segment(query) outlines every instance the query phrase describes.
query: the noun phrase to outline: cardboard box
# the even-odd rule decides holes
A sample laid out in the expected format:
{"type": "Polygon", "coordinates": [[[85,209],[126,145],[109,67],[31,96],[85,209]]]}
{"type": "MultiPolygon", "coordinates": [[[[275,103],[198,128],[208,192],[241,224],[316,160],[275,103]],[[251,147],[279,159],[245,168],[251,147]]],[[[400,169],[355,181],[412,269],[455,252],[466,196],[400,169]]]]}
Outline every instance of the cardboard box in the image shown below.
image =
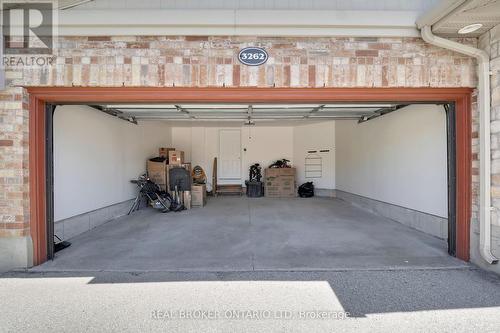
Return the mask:
{"type": "Polygon", "coordinates": [[[293,183],[293,185],[286,186],[282,186],[280,189],[280,196],[283,197],[296,197],[296,190],[295,183],[293,183]]]}
{"type": "Polygon", "coordinates": [[[166,161],[160,162],[156,162],[149,160],[147,162],[147,174],[150,179],[155,183],[160,186],[161,190],[166,188],[167,180],[167,166],[166,161]]]}
{"type": "Polygon", "coordinates": [[[193,207],[201,207],[205,206],[206,202],[206,185],[204,184],[195,184],[197,185],[192,185],[191,194],[191,203],[193,207]]]}
{"type": "Polygon", "coordinates": [[[295,176],[283,175],[284,176],[280,176],[280,196],[283,197],[294,197],[297,195],[296,190],[295,176]]]}
{"type": "Polygon", "coordinates": [[[278,185],[280,183],[279,178],[278,176],[274,176],[270,177],[266,176],[265,181],[265,185],[274,186],[274,185],[278,185]]]}
{"type": "Polygon", "coordinates": [[[294,168],[281,168],[277,169],[280,170],[279,173],[280,176],[295,176],[296,172],[296,169],[294,168]]]}
{"type": "Polygon", "coordinates": [[[269,168],[265,170],[265,197],[296,197],[295,168],[269,168]]]}
{"type": "Polygon", "coordinates": [[[295,186],[295,176],[280,176],[279,178],[278,176],[279,183],[282,187],[291,186],[295,186]]]}
{"type": "Polygon", "coordinates": [[[266,179],[270,177],[275,177],[279,176],[280,173],[279,168],[266,168],[264,171],[264,175],[266,179]]]}
{"type": "Polygon", "coordinates": [[[264,191],[265,197],[280,197],[280,190],[279,186],[266,186],[264,191]]]}
{"type": "Polygon", "coordinates": [[[296,172],[296,169],[294,168],[266,168],[265,171],[265,177],[287,176],[295,176],[296,172]]]}
{"type": "Polygon", "coordinates": [[[171,151],[175,151],[175,148],[166,148],[163,147],[159,148],[159,156],[162,157],[167,158],[168,160],[169,156],[169,152],[171,151]]]}
{"type": "Polygon", "coordinates": [[[174,165],[179,165],[184,164],[184,152],[182,151],[177,150],[173,150],[168,152],[168,157],[169,155],[168,161],[169,159],[169,164],[174,165]]]}

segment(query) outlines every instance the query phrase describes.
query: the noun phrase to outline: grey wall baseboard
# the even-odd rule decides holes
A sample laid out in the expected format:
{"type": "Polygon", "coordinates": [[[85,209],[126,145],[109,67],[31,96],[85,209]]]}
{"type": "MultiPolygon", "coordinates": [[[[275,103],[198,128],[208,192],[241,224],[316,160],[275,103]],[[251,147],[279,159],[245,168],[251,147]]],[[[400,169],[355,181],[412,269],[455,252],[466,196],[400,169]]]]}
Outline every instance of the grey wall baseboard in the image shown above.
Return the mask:
{"type": "Polygon", "coordinates": [[[385,217],[423,232],[442,239],[447,239],[448,229],[448,224],[447,219],[407,208],[380,201],[361,196],[340,190],[336,190],[336,197],[341,199],[355,206],[373,213],[377,215],[385,217]]]}
{"type": "Polygon", "coordinates": [[[315,188],[314,191],[315,196],[320,197],[336,197],[336,191],[335,189],[331,189],[315,188]]]}
{"type": "Polygon", "coordinates": [[[119,217],[127,214],[132,204],[132,200],[129,200],[102,208],[82,214],[55,222],[54,227],[55,235],[64,240],[69,239],[119,217]]]}

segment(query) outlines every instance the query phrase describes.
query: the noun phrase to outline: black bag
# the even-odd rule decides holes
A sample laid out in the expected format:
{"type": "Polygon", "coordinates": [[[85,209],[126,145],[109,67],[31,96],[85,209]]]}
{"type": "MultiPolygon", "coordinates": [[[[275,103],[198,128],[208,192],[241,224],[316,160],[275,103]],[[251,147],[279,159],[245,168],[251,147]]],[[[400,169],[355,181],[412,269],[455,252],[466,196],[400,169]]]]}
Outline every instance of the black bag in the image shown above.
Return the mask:
{"type": "Polygon", "coordinates": [[[315,196],[314,195],[314,186],[312,182],[307,182],[299,186],[298,191],[298,195],[303,198],[307,198],[315,196]]]}

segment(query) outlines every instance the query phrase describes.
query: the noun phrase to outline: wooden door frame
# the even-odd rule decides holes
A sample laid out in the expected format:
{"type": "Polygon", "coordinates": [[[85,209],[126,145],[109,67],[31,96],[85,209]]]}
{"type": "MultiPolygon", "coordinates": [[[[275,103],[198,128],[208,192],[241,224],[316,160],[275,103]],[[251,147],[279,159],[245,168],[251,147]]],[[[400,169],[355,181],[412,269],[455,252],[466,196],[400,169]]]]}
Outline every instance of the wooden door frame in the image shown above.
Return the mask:
{"type": "Polygon", "coordinates": [[[44,87],[26,87],[29,97],[29,168],[30,230],[33,243],[33,257],[34,265],[38,265],[47,260],[46,187],[46,138],[45,103],[57,104],[100,103],[224,103],[321,103],[348,102],[379,102],[454,103],[456,115],[456,225],[456,256],[464,261],[469,261],[470,235],[470,223],[472,199],[471,194],[472,183],[471,123],[472,119],[471,110],[472,88],[252,88],[224,88],[212,87],[204,88],[164,87],[44,87]]]}

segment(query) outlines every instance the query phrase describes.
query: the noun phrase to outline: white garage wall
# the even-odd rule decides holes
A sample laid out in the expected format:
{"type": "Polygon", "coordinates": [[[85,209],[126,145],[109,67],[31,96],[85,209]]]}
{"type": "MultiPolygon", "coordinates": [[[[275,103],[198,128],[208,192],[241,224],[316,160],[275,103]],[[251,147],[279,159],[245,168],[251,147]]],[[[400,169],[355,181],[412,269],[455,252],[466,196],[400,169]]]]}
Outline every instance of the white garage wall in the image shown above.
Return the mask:
{"type": "Polygon", "coordinates": [[[412,105],[398,111],[361,124],[354,121],[336,121],[336,189],[442,217],[447,217],[447,154],[446,121],[442,106],[430,105],[412,105]]]}
{"type": "Polygon", "coordinates": [[[278,159],[285,158],[293,161],[293,126],[287,126],[279,127],[261,126],[219,127],[214,126],[210,127],[197,126],[193,127],[184,127],[172,127],[172,143],[173,147],[184,151],[186,161],[191,162],[193,166],[200,165],[205,171],[207,175],[208,190],[211,190],[213,158],[218,156],[219,138],[219,131],[222,129],[237,129],[241,130],[242,155],[242,184],[248,177],[248,168],[254,163],[260,163],[264,168],[278,159]]]}
{"type": "Polygon", "coordinates": [[[129,182],[146,171],[146,160],[151,157],[157,156],[159,146],[170,146],[171,132],[167,124],[163,122],[145,122],[135,125],[108,115],[86,106],[57,106],[54,117],[54,178],[55,221],[57,221],[131,199],[136,196],[136,186],[129,182]]]}
{"type": "Polygon", "coordinates": [[[321,154],[323,163],[321,179],[312,179],[317,188],[340,190],[443,217],[447,215],[446,136],[445,116],[440,106],[426,105],[416,105],[359,125],[354,121],[335,121],[282,126],[241,126],[237,127],[207,126],[179,126],[171,127],[165,122],[144,122],[136,126],[85,106],[65,106],[57,108],[54,121],[55,213],[56,221],[128,200],[135,196],[135,187],[128,181],[144,172],[146,159],[156,155],[159,146],[175,147],[185,151],[186,160],[194,165],[201,165],[207,174],[210,190],[213,159],[218,155],[219,130],[229,128],[240,128],[242,135],[242,183],[248,176],[248,167],[255,162],[260,163],[264,168],[277,159],[288,158],[297,169],[297,183],[311,180],[305,178],[305,159],[308,150],[330,150],[331,153],[321,154]]]}
{"type": "Polygon", "coordinates": [[[277,160],[284,158],[290,160],[295,167],[295,161],[293,157],[293,127],[273,127],[245,126],[242,131],[242,146],[248,150],[242,154],[242,158],[243,170],[242,174],[246,180],[249,175],[249,167],[255,163],[259,163],[264,170],[266,168],[277,160]]]}
{"type": "Polygon", "coordinates": [[[335,189],[335,121],[326,121],[326,122],[307,124],[294,127],[294,159],[297,170],[297,183],[301,184],[307,181],[312,181],[317,189],[335,189]],[[306,178],[305,167],[305,158],[312,155],[316,155],[321,158],[321,177],[317,178],[306,178]],[[317,151],[317,154],[308,154],[308,151],[317,151]],[[320,150],[329,150],[329,152],[320,152],[320,150]]]}

